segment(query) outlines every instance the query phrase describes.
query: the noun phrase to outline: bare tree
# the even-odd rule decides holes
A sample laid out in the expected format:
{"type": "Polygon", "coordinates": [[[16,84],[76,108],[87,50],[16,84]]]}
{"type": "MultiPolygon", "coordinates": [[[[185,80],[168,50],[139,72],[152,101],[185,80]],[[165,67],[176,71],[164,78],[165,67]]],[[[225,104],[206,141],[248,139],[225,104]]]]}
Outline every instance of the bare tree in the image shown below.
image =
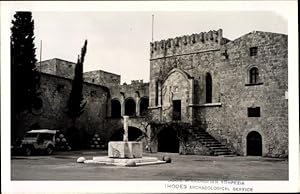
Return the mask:
{"type": "Polygon", "coordinates": [[[157,138],[157,130],[154,126],[155,122],[153,120],[153,116],[151,111],[149,110],[148,110],[144,112],[143,116],[139,119],[139,123],[143,128],[142,132],[143,134],[136,140],[138,141],[142,141],[140,140],[144,139],[146,144],[146,149],[152,153],[152,145],[153,141],[157,138]]]}

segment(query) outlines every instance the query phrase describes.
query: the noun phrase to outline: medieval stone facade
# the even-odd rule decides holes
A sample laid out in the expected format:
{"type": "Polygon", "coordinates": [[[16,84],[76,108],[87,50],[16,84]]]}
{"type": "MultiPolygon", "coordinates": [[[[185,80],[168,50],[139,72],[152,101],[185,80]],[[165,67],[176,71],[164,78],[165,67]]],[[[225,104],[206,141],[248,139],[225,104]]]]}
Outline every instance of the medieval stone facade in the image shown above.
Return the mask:
{"type": "Polygon", "coordinates": [[[247,143],[253,139],[262,145],[261,155],[283,157],[288,155],[288,101],[286,96],[288,89],[288,67],[287,36],[282,34],[254,31],[232,41],[223,38],[221,30],[205,33],[195,34],[151,43],[150,68],[150,107],[157,120],[165,122],[178,119],[204,129],[217,140],[226,145],[240,155],[247,155],[247,143]],[[174,114],[178,114],[182,117],[174,119],[174,114]]]}
{"type": "MultiPolygon", "coordinates": [[[[39,108],[29,112],[22,112],[19,116],[20,119],[12,135],[16,137],[22,137],[25,131],[35,127],[45,128],[59,130],[65,132],[73,123],[66,113],[67,102],[69,97],[72,86],[72,81],[71,79],[49,74],[42,73],[40,82],[41,92],[41,97],[40,95],[41,103],[39,108]]],[[[101,134],[101,136],[106,137],[106,132],[102,130],[104,127],[107,109],[107,105],[109,98],[109,92],[108,88],[90,83],[83,83],[83,93],[86,104],[83,114],[80,117],[77,122],[78,128],[85,129],[85,132],[93,134],[96,132],[101,134]]]]}
{"type": "MultiPolygon", "coordinates": [[[[149,93],[149,83],[143,83],[143,80],[132,80],[131,84],[125,84],[121,85],[121,79],[120,75],[99,70],[94,71],[84,72],[83,96],[86,103],[83,113],[77,121],[77,127],[85,132],[84,134],[92,135],[96,133],[100,136],[102,140],[106,142],[110,140],[115,134],[120,135],[122,126],[122,116],[126,114],[131,116],[131,120],[133,120],[133,125],[135,130],[129,129],[134,132],[129,136],[131,140],[143,134],[136,129],[143,129],[139,122],[139,118],[144,114],[148,107],[149,101],[148,95],[149,93]]],[[[33,112],[24,112],[20,114],[20,119],[12,134],[13,138],[22,137],[25,131],[37,126],[44,128],[59,130],[65,133],[72,123],[66,112],[67,103],[72,87],[72,80],[74,76],[75,63],[57,58],[46,60],[38,63],[37,68],[41,73],[41,97],[41,107],[33,112]]]]}
{"type": "MultiPolygon", "coordinates": [[[[130,85],[120,84],[120,75],[98,70],[84,73],[84,96],[87,102],[86,110],[78,122],[81,128],[90,133],[99,133],[104,140],[109,141],[122,127],[122,115],[131,115],[130,127],[144,131],[140,121],[148,109],[151,113],[152,121],[157,121],[161,123],[180,122],[189,124],[195,137],[190,139],[187,145],[188,153],[195,154],[210,154],[212,149],[216,152],[225,153],[225,145],[233,154],[244,155],[258,155],[276,157],[288,157],[288,101],[287,97],[288,85],[288,64],[287,35],[265,32],[255,31],[242,36],[232,41],[224,38],[222,30],[218,30],[153,42],[150,46],[150,83],[145,83],[141,80],[132,81],[130,85]],[[211,145],[206,143],[212,141],[211,145]]],[[[20,122],[18,135],[29,128],[37,122],[41,127],[62,130],[68,127],[69,123],[64,110],[71,88],[71,80],[74,75],[75,63],[70,62],[59,59],[52,59],[38,63],[38,67],[42,74],[41,86],[42,86],[43,111],[35,115],[25,113],[20,122]]],[[[180,143],[171,141],[172,134],[164,133],[165,139],[158,137],[153,146],[153,150],[163,151],[161,146],[180,147],[180,143]]],[[[168,151],[167,147],[164,151],[168,151]]],[[[180,148],[176,152],[180,152],[180,148]]]]}

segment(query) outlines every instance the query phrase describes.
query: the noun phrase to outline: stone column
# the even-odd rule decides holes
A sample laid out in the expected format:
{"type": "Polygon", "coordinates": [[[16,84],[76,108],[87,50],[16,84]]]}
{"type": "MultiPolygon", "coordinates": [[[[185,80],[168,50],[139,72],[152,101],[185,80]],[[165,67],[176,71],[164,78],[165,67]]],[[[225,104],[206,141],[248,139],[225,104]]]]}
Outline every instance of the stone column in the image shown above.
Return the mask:
{"type": "Polygon", "coordinates": [[[140,97],[138,97],[134,100],[136,100],[136,116],[140,116],[140,97]]]}
{"type": "Polygon", "coordinates": [[[125,99],[124,95],[121,95],[120,104],[121,102],[121,116],[124,116],[125,112],[125,99]]]}
{"type": "Polygon", "coordinates": [[[124,116],[125,114],[125,101],[122,101],[121,104],[121,116],[124,116]]]}
{"type": "Polygon", "coordinates": [[[128,140],[128,124],[129,116],[123,116],[123,121],[124,123],[123,124],[124,128],[123,126],[124,130],[123,141],[127,142],[128,140]]]}

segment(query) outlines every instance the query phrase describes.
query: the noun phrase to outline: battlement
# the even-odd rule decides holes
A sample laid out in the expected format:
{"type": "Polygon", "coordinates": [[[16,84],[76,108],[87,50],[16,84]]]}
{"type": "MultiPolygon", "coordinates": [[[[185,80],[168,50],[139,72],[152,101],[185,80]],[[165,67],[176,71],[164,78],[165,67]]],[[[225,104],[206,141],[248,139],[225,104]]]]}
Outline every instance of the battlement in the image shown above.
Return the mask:
{"type": "Polygon", "coordinates": [[[131,84],[135,85],[136,84],[143,84],[143,80],[131,80],[131,84]]]}
{"type": "Polygon", "coordinates": [[[144,82],[144,80],[131,80],[131,83],[127,83],[125,82],[120,86],[123,88],[132,88],[139,87],[143,87],[147,85],[149,85],[149,84],[148,82],[144,82]]]}
{"type": "Polygon", "coordinates": [[[133,93],[137,91],[142,92],[140,91],[144,91],[145,94],[148,95],[149,87],[149,83],[145,82],[142,80],[131,80],[131,83],[129,84],[125,84],[125,83],[121,85],[120,86],[120,91],[126,93],[133,93]]]}
{"type": "Polygon", "coordinates": [[[222,28],[217,31],[213,30],[213,31],[206,32],[202,32],[198,34],[187,35],[179,37],[167,39],[168,40],[163,40],[152,42],[150,44],[150,59],[162,58],[165,57],[177,55],[188,54],[196,52],[208,50],[219,49],[220,47],[224,42],[223,33],[222,28]]]}

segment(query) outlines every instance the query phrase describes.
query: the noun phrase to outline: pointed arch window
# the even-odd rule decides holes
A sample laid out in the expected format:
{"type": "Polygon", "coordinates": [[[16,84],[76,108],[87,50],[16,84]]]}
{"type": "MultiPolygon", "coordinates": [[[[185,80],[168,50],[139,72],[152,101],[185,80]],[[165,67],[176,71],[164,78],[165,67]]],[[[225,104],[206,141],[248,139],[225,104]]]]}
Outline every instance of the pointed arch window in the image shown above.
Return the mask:
{"type": "Polygon", "coordinates": [[[263,84],[262,79],[262,77],[260,73],[260,69],[257,67],[256,66],[252,66],[252,67],[247,68],[247,77],[245,86],[252,86],[261,85],[263,84]]]}
{"type": "Polygon", "coordinates": [[[212,78],[210,73],[207,73],[206,76],[206,103],[212,103],[212,78]]]}
{"type": "Polygon", "coordinates": [[[258,83],[259,77],[259,72],[257,67],[252,67],[254,68],[251,68],[249,72],[249,77],[250,75],[249,80],[250,84],[254,84],[258,83]]]}

